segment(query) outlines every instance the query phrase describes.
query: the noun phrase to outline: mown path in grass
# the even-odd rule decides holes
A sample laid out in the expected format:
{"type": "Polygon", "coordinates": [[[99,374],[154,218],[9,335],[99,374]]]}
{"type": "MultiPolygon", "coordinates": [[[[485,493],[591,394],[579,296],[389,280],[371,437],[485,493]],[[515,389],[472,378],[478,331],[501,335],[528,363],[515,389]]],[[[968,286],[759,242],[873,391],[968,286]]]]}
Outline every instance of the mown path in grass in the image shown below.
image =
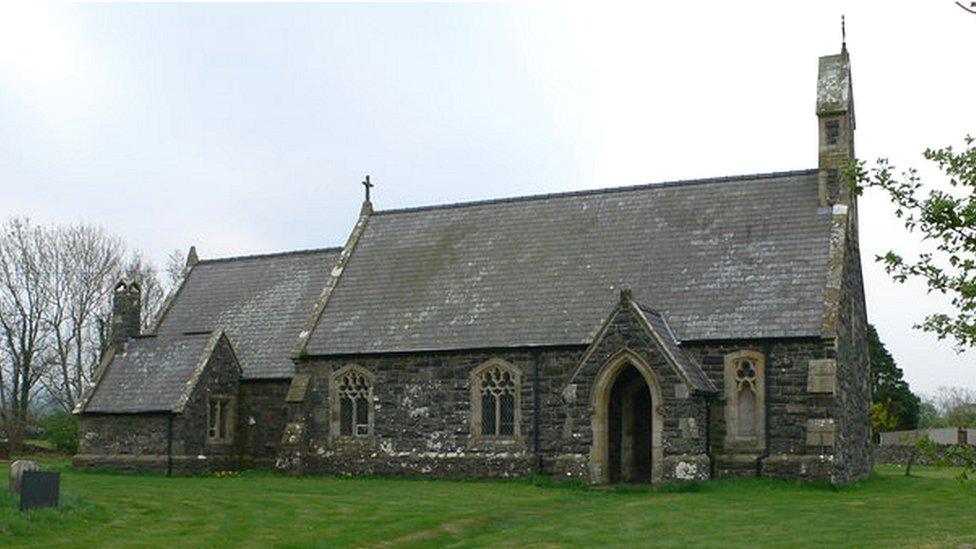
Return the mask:
{"type": "Polygon", "coordinates": [[[896,469],[881,469],[874,478],[842,490],[763,479],[732,479],[712,481],[689,491],[633,489],[597,490],[535,485],[522,481],[451,481],[381,479],[295,478],[256,471],[226,478],[173,478],[76,472],[64,466],[62,482],[66,509],[20,515],[11,496],[0,497],[0,546],[312,546],[417,546],[556,545],[767,546],[957,546],[976,543],[976,484],[961,485],[948,470],[920,469],[917,477],[905,478],[896,469]]]}

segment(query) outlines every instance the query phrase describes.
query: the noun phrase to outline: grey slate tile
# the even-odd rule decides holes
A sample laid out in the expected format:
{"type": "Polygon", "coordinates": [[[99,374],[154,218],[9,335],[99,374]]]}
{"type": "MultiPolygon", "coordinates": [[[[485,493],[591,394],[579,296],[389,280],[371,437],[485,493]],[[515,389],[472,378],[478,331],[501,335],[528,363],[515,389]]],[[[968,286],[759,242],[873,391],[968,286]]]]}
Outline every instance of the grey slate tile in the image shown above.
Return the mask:
{"type": "Polygon", "coordinates": [[[231,342],[241,364],[244,379],[290,378],[294,369],[291,356],[301,331],[311,314],[314,301],[324,286],[340,250],[335,248],[199,261],[194,267],[157,328],[157,334],[170,336],[188,332],[223,330],[231,342]]]}
{"type": "Polygon", "coordinates": [[[211,333],[137,338],[128,342],[124,353],[117,355],[102,376],[95,390],[84,409],[85,413],[131,413],[171,411],[202,356],[211,333]]]}
{"type": "Polygon", "coordinates": [[[829,244],[829,216],[820,214],[816,170],[685,182],[374,213],[309,340],[306,350],[312,354],[344,354],[590,343],[620,288],[632,288],[635,299],[666,316],[679,340],[809,336],[819,335],[829,244]]]}

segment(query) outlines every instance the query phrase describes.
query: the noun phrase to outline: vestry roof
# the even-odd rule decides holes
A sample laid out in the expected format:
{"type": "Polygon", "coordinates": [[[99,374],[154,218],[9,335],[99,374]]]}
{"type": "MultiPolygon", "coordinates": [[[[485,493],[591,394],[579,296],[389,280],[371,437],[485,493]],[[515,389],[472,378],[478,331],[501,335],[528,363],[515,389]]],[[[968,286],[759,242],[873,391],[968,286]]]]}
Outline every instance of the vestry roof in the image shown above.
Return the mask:
{"type": "Polygon", "coordinates": [[[181,398],[196,382],[194,372],[209,358],[221,332],[197,334],[138,338],[129,341],[124,352],[116,357],[98,380],[93,393],[82,409],[89,413],[129,413],[178,411],[181,398]]]}
{"type": "Polygon", "coordinates": [[[828,266],[830,214],[819,207],[816,170],[684,182],[380,212],[371,215],[305,346],[310,355],[573,344],[591,343],[622,287],[632,289],[634,298],[666,316],[678,340],[819,336],[828,266]]]}
{"type": "Polygon", "coordinates": [[[223,330],[231,341],[241,365],[244,378],[287,378],[293,374],[293,364],[290,357],[299,333],[307,321],[316,298],[326,282],[340,250],[324,249],[199,261],[192,269],[170,305],[164,312],[155,332],[161,336],[173,336],[189,332],[223,330]]]}

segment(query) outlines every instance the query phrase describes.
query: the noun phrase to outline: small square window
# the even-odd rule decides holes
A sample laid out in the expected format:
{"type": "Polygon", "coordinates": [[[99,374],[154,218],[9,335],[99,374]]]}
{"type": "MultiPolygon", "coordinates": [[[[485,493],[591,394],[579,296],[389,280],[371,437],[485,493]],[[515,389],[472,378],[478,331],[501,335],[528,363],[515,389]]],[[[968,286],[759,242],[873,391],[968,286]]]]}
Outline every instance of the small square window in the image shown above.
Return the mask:
{"type": "Polygon", "coordinates": [[[839,142],[840,132],[840,126],[839,121],[836,120],[826,121],[825,127],[826,133],[826,141],[828,145],[835,145],[839,142]]]}

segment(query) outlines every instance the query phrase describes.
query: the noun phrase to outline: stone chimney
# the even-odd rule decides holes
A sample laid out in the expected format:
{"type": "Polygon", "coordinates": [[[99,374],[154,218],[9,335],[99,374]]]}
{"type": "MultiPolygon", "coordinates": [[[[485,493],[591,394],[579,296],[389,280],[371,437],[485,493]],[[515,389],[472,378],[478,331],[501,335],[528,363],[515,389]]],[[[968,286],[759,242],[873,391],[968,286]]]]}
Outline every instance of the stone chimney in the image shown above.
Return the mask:
{"type": "Polygon", "coordinates": [[[840,54],[820,57],[817,93],[817,112],[819,127],[819,189],[821,206],[851,205],[851,195],[844,173],[845,165],[854,158],[854,139],[855,121],[850,60],[845,43],[840,54]]]}
{"type": "Polygon", "coordinates": [[[113,303],[110,341],[116,353],[124,352],[126,342],[130,339],[139,336],[141,332],[141,289],[138,283],[134,282],[128,283],[124,280],[120,280],[116,285],[113,292],[113,303]]]}

